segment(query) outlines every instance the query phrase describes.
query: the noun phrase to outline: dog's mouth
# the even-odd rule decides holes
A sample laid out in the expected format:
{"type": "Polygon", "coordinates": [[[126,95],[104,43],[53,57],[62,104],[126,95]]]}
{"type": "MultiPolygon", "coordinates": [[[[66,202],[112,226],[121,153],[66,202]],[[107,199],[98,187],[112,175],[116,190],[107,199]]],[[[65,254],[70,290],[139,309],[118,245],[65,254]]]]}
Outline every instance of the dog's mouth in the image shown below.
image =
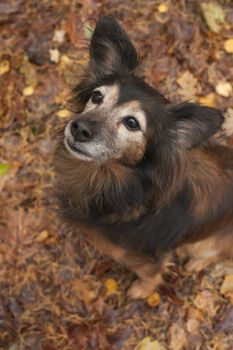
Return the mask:
{"type": "Polygon", "coordinates": [[[65,139],[65,146],[67,147],[68,151],[70,151],[72,155],[73,155],[77,158],[85,160],[91,160],[95,158],[88,153],[84,151],[79,148],[74,144],[72,143],[67,139],[65,139]]]}

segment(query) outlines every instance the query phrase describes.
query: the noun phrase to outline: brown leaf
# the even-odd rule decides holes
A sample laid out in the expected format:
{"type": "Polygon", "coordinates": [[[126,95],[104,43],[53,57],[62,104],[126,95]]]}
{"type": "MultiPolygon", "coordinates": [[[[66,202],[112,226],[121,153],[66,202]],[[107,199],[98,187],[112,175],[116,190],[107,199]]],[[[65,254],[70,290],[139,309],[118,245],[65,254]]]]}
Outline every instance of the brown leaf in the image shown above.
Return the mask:
{"type": "Polygon", "coordinates": [[[169,330],[169,334],[170,338],[169,347],[171,350],[188,350],[188,342],[187,335],[185,331],[182,327],[182,326],[177,323],[176,323],[172,325],[169,330]]]}

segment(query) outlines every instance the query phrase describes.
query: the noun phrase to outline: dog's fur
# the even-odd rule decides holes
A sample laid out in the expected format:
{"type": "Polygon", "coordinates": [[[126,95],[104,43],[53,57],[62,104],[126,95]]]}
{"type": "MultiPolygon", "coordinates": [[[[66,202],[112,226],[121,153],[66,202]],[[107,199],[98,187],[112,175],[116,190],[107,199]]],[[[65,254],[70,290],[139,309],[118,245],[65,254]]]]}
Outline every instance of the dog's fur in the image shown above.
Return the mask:
{"type": "Polygon", "coordinates": [[[165,98],[135,74],[139,61],[136,51],[126,34],[113,17],[102,17],[98,22],[90,43],[90,61],[86,75],[74,91],[72,102],[76,109],[72,120],[79,121],[90,124],[91,131],[97,135],[93,142],[75,142],[70,133],[70,122],[66,128],[65,137],[63,132],[56,151],[56,169],[58,177],[59,192],[65,216],[80,228],[91,242],[95,244],[100,251],[129,266],[140,277],[130,289],[128,294],[133,298],[146,298],[162,280],[162,274],[167,270],[175,250],[182,258],[191,257],[188,266],[190,270],[199,271],[219,258],[232,255],[233,231],[233,150],[219,145],[207,145],[206,141],[219,130],[224,119],[221,113],[215,109],[191,103],[184,103],[174,107],[165,98]],[[136,115],[141,127],[140,131],[128,131],[122,123],[125,112],[136,115]],[[93,106],[90,99],[95,89],[105,92],[103,106],[93,106]],[[67,143],[68,138],[72,140],[74,146],[71,150],[67,143]],[[79,152],[79,145],[84,152],[88,151],[88,156],[79,152]]]}

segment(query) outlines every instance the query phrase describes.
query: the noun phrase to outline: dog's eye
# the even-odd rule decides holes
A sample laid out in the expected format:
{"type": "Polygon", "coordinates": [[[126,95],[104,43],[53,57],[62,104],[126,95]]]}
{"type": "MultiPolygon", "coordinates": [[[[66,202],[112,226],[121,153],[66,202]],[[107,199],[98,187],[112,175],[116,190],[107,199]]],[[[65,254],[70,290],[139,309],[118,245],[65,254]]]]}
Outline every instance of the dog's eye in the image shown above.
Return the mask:
{"type": "Polygon", "coordinates": [[[93,90],[91,97],[91,102],[94,104],[101,104],[103,100],[103,96],[101,92],[98,90],[94,91],[93,90]]]}
{"type": "Polygon", "coordinates": [[[133,131],[140,130],[140,126],[138,121],[133,117],[131,116],[129,116],[125,118],[123,122],[127,129],[131,131],[133,131]]]}

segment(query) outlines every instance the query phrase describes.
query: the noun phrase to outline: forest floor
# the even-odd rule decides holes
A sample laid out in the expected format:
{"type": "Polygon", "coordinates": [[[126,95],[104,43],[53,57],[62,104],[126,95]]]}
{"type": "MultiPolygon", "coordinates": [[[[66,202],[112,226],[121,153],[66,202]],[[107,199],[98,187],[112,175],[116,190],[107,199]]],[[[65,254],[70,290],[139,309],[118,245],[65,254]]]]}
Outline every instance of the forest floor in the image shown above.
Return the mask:
{"type": "Polygon", "coordinates": [[[68,94],[78,81],[78,76],[88,60],[88,45],[89,29],[83,29],[83,21],[91,28],[100,14],[113,14],[122,23],[144,60],[140,71],[147,81],[174,103],[189,99],[221,109],[227,118],[224,128],[217,136],[219,141],[233,146],[233,5],[231,0],[210,1],[172,0],[82,0],[13,0],[0,2],[0,187],[1,191],[0,212],[0,350],[90,350],[127,349],[148,350],[233,350],[233,261],[223,261],[199,274],[192,274],[180,267],[181,276],[171,293],[162,292],[156,293],[146,301],[133,301],[127,298],[126,291],[135,276],[125,268],[102,256],[89,245],[78,231],[72,232],[59,217],[54,192],[54,175],[52,165],[52,152],[55,142],[54,129],[68,120],[69,114],[66,104],[68,94]]]}

